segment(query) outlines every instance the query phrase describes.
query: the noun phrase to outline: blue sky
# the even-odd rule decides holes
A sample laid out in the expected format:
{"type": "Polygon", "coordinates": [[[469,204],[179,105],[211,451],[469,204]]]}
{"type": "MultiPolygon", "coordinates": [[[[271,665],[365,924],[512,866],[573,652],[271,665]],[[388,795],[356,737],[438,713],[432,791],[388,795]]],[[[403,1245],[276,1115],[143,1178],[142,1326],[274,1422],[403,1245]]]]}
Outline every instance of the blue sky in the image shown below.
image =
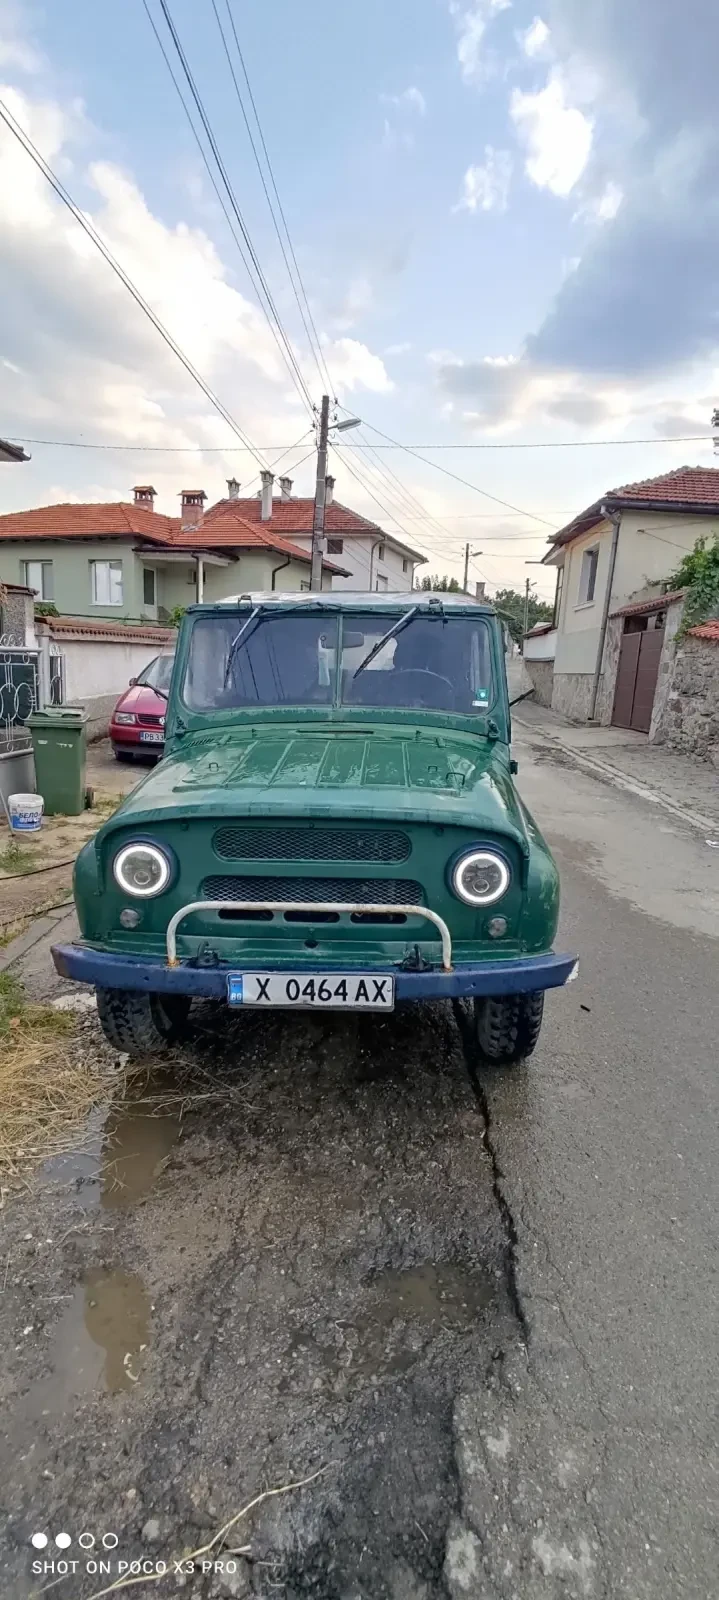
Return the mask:
{"type": "MultiPolygon", "coordinates": [[[[472,568],[495,585],[521,583],[546,534],[605,488],[713,456],[706,443],[595,447],[603,439],[706,434],[717,385],[719,211],[714,69],[719,43],[719,15],[708,0],[489,0],[366,0],[360,12],[321,0],[265,0],[261,7],[229,0],[325,358],[340,399],[369,423],[407,442],[494,446],[436,454],[432,459],[537,518],[521,518],[402,453],[382,455],[413,498],[400,505],[365,454],[336,458],[337,494],[428,551],[433,569],[458,572],[465,538],[484,551],[472,568]],[[498,445],[566,440],[594,447],[511,451],[498,445]],[[394,518],[381,514],[369,486],[394,518]]],[[[44,7],[0,1],[0,93],[173,334],[256,445],[291,444],[308,427],[212,189],[140,0],[109,8],[79,0],[44,7]]],[[[175,446],[223,446],[231,436],[5,130],[0,139],[0,180],[9,205],[0,248],[0,280],[7,314],[0,369],[0,430],[7,435],[175,446]]],[[[171,0],[170,8],[256,248],[314,400],[320,389],[242,122],[211,0],[171,0]]],[[[231,471],[248,485],[256,462],[232,450],[195,455],[34,448],[32,465],[2,475],[3,510],[61,499],[128,498],[130,484],[151,478],[167,511],[190,480],[216,498],[231,471]]],[[[310,460],[295,472],[296,490],[309,491],[310,460]]],[[[170,51],[159,0],[147,1],[170,51]]],[[[308,451],[310,439],[283,464],[290,473],[308,451]]]]}

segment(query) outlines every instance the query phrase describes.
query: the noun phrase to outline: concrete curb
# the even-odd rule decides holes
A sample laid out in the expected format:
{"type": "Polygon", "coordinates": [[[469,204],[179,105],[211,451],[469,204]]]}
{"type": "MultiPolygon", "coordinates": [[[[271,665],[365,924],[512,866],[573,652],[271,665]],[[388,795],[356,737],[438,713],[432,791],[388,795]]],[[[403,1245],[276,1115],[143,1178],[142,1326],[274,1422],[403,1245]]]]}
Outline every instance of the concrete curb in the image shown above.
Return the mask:
{"type": "Polygon", "coordinates": [[[0,972],[6,971],[26,954],[44,938],[55,933],[59,925],[73,914],[74,908],[71,904],[52,913],[47,913],[37,917],[26,931],[13,940],[0,953],[0,972]]]}
{"type": "Polygon", "coordinates": [[[527,734],[536,733],[560,750],[580,768],[595,776],[603,778],[616,787],[663,809],[686,823],[705,837],[714,835],[718,832],[716,821],[683,807],[658,791],[636,779],[630,778],[609,762],[587,754],[564,742],[545,726],[526,722],[516,714],[514,719],[527,734]]]}

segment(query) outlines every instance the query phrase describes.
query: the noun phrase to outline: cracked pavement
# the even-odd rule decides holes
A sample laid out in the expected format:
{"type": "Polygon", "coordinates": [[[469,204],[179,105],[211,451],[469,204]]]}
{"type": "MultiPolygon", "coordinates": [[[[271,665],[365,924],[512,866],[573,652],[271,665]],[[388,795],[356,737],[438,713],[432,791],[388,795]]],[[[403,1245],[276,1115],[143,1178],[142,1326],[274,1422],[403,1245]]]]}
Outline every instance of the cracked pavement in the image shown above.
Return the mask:
{"type": "MultiPolygon", "coordinates": [[[[56,1579],[57,1600],[89,1600],[101,1582],[85,1572],[32,1574],[29,1540],[34,1528],[113,1528],[127,1558],[157,1558],[197,1548],[258,1492],[325,1470],[302,1490],[267,1501],[234,1533],[233,1571],[178,1574],[131,1592],[369,1600],[706,1600],[719,1590],[717,1419],[719,1362],[717,1097],[719,862],[697,834],[638,799],[546,757],[537,734],[521,731],[519,787],[555,849],[564,884],[560,947],[580,952],[580,982],[550,997],[538,1054],[519,1071],[468,1075],[462,1052],[463,1014],[434,1006],[385,1019],[239,1018],[203,1009],[176,1067],[185,1086],[210,1098],[148,1117],[139,1105],[116,1105],[91,1128],[77,1162],[55,1164],[38,1189],[3,1210],[0,1388],[0,1594],[25,1600],[56,1579]]],[[[50,993],[41,948],[26,960],[29,984],[50,993]]],[[[100,1048],[95,1018],[81,1021],[88,1048],[100,1048]]]]}

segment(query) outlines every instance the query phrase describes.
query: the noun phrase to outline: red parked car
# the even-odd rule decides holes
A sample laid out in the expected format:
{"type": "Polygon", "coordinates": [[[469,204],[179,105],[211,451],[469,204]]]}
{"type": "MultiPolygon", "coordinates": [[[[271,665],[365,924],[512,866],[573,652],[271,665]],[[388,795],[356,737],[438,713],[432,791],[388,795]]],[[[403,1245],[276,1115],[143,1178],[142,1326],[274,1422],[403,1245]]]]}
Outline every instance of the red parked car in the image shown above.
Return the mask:
{"type": "Polygon", "coordinates": [[[174,659],[174,654],[157,655],[138,676],[130,680],[129,688],[119,697],[112,714],[109,731],[114,753],[118,761],[128,761],[140,754],[155,754],[158,758],[163,755],[165,732],[165,713],[174,659]]]}

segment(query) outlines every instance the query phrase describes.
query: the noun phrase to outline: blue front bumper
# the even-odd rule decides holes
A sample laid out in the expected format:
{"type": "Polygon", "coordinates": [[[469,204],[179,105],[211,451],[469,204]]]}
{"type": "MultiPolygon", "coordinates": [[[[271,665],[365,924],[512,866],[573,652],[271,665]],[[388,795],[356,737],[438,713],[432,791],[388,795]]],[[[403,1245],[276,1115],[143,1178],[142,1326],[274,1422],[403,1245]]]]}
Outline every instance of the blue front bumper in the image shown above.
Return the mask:
{"type": "MultiPolygon", "coordinates": [[[[495,996],[538,991],[563,986],[577,974],[576,957],[551,954],[472,963],[459,962],[452,970],[406,971],[396,967],[370,968],[370,976],[386,973],[394,976],[396,1000],[419,1001],[467,996],[495,996]]],[[[228,975],[243,968],[224,963],[213,967],[197,967],[185,962],[170,968],[164,958],[109,954],[78,944],[53,946],[52,952],[55,968],[61,976],[107,989],[145,991],[226,1000],[228,975]]],[[[326,964],[302,963],[302,970],[309,974],[331,970],[326,964]]]]}

